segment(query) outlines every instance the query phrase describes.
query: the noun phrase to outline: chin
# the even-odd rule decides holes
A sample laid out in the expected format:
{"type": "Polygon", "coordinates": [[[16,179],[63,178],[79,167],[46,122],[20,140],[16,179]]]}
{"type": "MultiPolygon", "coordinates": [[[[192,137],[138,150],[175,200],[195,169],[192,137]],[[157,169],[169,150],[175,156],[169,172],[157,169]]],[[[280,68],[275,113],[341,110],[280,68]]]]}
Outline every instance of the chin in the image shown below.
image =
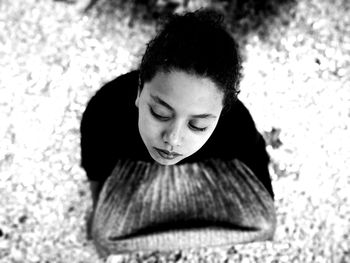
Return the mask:
{"type": "Polygon", "coordinates": [[[156,158],[155,158],[152,156],[153,159],[159,164],[167,166],[170,165],[174,165],[178,163],[178,162],[182,160],[167,160],[156,158]]]}
{"type": "Polygon", "coordinates": [[[156,154],[150,153],[151,156],[153,160],[159,164],[167,166],[174,165],[181,161],[183,159],[185,158],[176,158],[172,160],[167,160],[155,155],[156,154]]]}

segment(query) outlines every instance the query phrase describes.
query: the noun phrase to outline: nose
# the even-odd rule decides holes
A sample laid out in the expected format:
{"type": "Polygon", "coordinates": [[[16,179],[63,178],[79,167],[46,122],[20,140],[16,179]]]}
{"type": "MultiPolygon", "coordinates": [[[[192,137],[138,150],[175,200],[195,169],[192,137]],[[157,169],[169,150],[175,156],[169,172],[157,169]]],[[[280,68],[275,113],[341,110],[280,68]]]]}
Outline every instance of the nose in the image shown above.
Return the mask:
{"type": "Polygon", "coordinates": [[[182,129],[180,123],[174,123],[168,127],[169,128],[165,130],[163,134],[163,141],[171,147],[171,151],[172,150],[177,147],[181,144],[182,136],[183,138],[182,129]]]}

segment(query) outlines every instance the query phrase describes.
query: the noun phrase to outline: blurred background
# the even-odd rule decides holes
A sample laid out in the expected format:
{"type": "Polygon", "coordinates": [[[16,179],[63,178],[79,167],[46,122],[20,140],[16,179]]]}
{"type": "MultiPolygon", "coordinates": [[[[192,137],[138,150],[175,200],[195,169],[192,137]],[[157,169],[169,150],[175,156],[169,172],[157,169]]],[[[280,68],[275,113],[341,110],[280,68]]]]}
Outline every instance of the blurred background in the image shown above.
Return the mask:
{"type": "MultiPolygon", "coordinates": [[[[270,168],[275,194],[278,223],[275,241],[224,248],[179,251],[169,257],[155,253],[144,255],[126,255],[123,260],[135,262],[256,262],[350,262],[350,174],[350,2],[346,0],[201,0],[24,0],[20,1],[0,0],[0,262],[104,262],[97,256],[92,242],[86,240],[85,217],[92,207],[86,176],[80,165],[80,138],[79,129],[81,117],[88,101],[103,84],[119,75],[137,67],[147,42],[154,36],[159,20],[174,12],[181,12],[211,6],[225,13],[232,33],[239,43],[244,60],[244,77],[241,84],[240,98],[250,110],[260,131],[266,139],[271,160],[270,168]]],[[[120,257],[112,256],[108,262],[120,262],[120,257]]]]}

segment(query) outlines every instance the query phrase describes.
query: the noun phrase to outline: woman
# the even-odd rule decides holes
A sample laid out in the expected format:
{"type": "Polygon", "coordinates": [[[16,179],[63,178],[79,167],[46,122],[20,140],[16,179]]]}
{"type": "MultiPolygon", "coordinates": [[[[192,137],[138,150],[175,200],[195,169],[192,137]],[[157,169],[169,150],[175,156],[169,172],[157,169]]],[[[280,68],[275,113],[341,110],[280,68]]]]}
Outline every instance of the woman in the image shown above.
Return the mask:
{"type": "Polygon", "coordinates": [[[249,111],[237,98],[239,81],[241,76],[241,63],[236,43],[224,27],[222,16],[213,11],[205,9],[182,15],[174,15],[148,45],[138,70],[133,71],[119,77],[103,86],[90,101],[83,115],[81,131],[82,166],[86,170],[91,188],[94,212],[92,234],[99,252],[103,255],[141,250],[159,250],[163,251],[193,247],[225,245],[272,239],[276,222],[271,182],[268,170],[269,159],[262,136],[258,132],[249,111]]]}

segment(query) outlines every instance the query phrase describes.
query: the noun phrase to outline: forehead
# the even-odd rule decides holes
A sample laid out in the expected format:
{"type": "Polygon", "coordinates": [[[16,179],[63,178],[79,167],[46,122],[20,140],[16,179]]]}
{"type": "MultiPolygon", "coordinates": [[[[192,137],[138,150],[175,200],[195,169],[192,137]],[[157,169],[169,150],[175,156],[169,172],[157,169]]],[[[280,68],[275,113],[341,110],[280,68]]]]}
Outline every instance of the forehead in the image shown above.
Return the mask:
{"type": "Polygon", "coordinates": [[[189,111],[194,111],[200,113],[209,113],[213,112],[216,113],[220,112],[223,106],[223,93],[211,79],[206,77],[201,77],[181,71],[173,71],[169,72],[158,72],[152,80],[145,83],[144,89],[149,97],[157,96],[163,100],[176,110],[189,111]]]}

